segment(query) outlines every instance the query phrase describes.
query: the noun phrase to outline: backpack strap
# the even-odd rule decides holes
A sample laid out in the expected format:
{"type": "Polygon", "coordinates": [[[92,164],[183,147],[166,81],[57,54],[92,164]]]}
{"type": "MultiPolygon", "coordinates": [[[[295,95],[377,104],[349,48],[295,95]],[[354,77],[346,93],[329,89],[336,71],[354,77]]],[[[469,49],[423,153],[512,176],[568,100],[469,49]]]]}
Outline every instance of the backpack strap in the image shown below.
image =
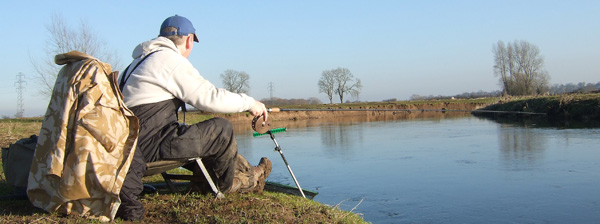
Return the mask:
{"type": "Polygon", "coordinates": [[[186,111],[187,113],[186,103],[183,101],[177,98],[173,98],[172,100],[176,103],[177,106],[176,110],[176,114],[177,120],[179,120],[179,116],[178,112],[181,108],[181,110],[183,114],[183,122],[185,125],[186,117],[186,111]]]}
{"type": "Polygon", "coordinates": [[[129,67],[133,64],[129,64],[126,69],[125,69],[120,81],[119,82],[119,88],[122,92],[122,88],[123,89],[125,84],[129,78],[132,72],[147,58],[151,55],[159,51],[155,51],[150,53],[144,57],[135,65],[131,71],[129,71],[129,67]]]}

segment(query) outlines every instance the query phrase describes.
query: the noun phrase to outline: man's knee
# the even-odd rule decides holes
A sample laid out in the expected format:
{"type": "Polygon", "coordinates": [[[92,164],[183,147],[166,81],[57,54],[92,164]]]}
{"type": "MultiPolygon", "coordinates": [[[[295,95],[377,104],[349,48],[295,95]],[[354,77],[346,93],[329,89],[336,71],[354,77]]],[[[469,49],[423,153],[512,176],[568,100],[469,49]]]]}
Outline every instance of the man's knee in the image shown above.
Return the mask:
{"type": "Polygon", "coordinates": [[[207,141],[213,142],[207,145],[214,147],[219,148],[220,156],[224,156],[226,153],[225,157],[229,158],[233,158],[237,152],[237,144],[234,135],[234,129],[232,123],[226,119],[222,118],[213,118],[208,121],[212,122],[212,126],[209,130],[213,130],[206,133],[207,141]]]}
{"type": "Polygon", "coordinates": [[[228,141],[234,140],[234,131],[233,124],[229,121],[226,119],[217,117],[210,120],[213,124],[213,129],[212,127],[213,132],[209,135],[213,135],[213,138],[228,141]]]}
{"type": "Polygon", "coordinates": [[[233,130],[233,126],[232,123],[228,120],[224,118],[216,117],[218,118],[213,118],[212,120],[215,124],[215,126],[220,127],[223,131],[224,132],[228,133],[231,132],[232,134],[233,130]]]}

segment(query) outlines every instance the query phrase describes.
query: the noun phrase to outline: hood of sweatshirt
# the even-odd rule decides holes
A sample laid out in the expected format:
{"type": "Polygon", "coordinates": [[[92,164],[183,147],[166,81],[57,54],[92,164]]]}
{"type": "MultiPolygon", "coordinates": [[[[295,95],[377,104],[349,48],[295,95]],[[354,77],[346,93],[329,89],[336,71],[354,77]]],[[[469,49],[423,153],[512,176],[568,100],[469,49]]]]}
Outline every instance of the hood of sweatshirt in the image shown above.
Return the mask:
{"type": "Polygon", "coordinates": [[[178,53],[179,53],[179,51],[176,46],[172,41],[167,38],[163,37],[157,37],[157,38],[144,42],[135,47],[134,52],[133,50],[132,55],[133,59],[135,59],[153,52],[155,51],[167,49],[172,50],[178,53]]]}

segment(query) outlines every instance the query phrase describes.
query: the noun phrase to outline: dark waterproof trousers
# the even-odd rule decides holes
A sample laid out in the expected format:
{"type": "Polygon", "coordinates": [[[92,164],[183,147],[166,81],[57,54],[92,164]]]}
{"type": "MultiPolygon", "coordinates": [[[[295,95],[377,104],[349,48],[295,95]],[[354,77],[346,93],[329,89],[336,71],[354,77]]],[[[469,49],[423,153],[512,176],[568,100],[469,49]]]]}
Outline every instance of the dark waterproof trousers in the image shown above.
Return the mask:
{"type": "Polygon", "coordinates": [[[126,220],[141,220],[144,216],[144,208],[138,198],[143,189],[142,178],[146,170],[146,163],[161,160],[176,160],[201,157],[212,176],[216,177],[216,183],[220,189],[228,189],[232,184],[235,171],[235,159],[237,155],[237,144],[234,137],[232,124],[228,120],[220,118],[215,118],[191,125],[180,125],[177,121],[177,111],[181,102],[177,100],[169,100],[156,103],[137,106],[130,108],[138,118],[140,122],[140,128],[138,142],[135,154],[129,170],[124,181],[120,194],[121,203],[117,216],[126,220]]]}

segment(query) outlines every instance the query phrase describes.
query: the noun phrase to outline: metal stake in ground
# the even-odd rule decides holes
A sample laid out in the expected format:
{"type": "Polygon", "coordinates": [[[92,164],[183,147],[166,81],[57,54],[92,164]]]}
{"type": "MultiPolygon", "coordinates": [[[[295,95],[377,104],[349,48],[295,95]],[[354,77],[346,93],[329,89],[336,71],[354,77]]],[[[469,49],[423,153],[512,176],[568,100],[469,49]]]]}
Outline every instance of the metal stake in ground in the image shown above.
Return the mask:
{"type": "Polygon", "coordinates": [[[294,174],[285,157],[282,152],[281,148],[277,142],[273,133],[270,129],[267,133],[268,133],[276,146],[274,151],[278,151],[282,158],[285,164],[295,183],[301,194],[305,199],[306,197],[294,174]]]}
{"type": "Polygon", "coordinates": [[[254,118],[252,122],[252,128],[257,132],[252,135],[256,137],[268,134],[271,138],[276,146],[275,151],[279,152],[288,170],[294,181],[302,196],[306,199],[306,197],[294,174],[285,157],[280,147],[275,138],[274,133],[285,132],[287,128],[282,128],[270,129],[270,120],[266,119],[260,120],[264,117],[261,115],[254,118]]]}

